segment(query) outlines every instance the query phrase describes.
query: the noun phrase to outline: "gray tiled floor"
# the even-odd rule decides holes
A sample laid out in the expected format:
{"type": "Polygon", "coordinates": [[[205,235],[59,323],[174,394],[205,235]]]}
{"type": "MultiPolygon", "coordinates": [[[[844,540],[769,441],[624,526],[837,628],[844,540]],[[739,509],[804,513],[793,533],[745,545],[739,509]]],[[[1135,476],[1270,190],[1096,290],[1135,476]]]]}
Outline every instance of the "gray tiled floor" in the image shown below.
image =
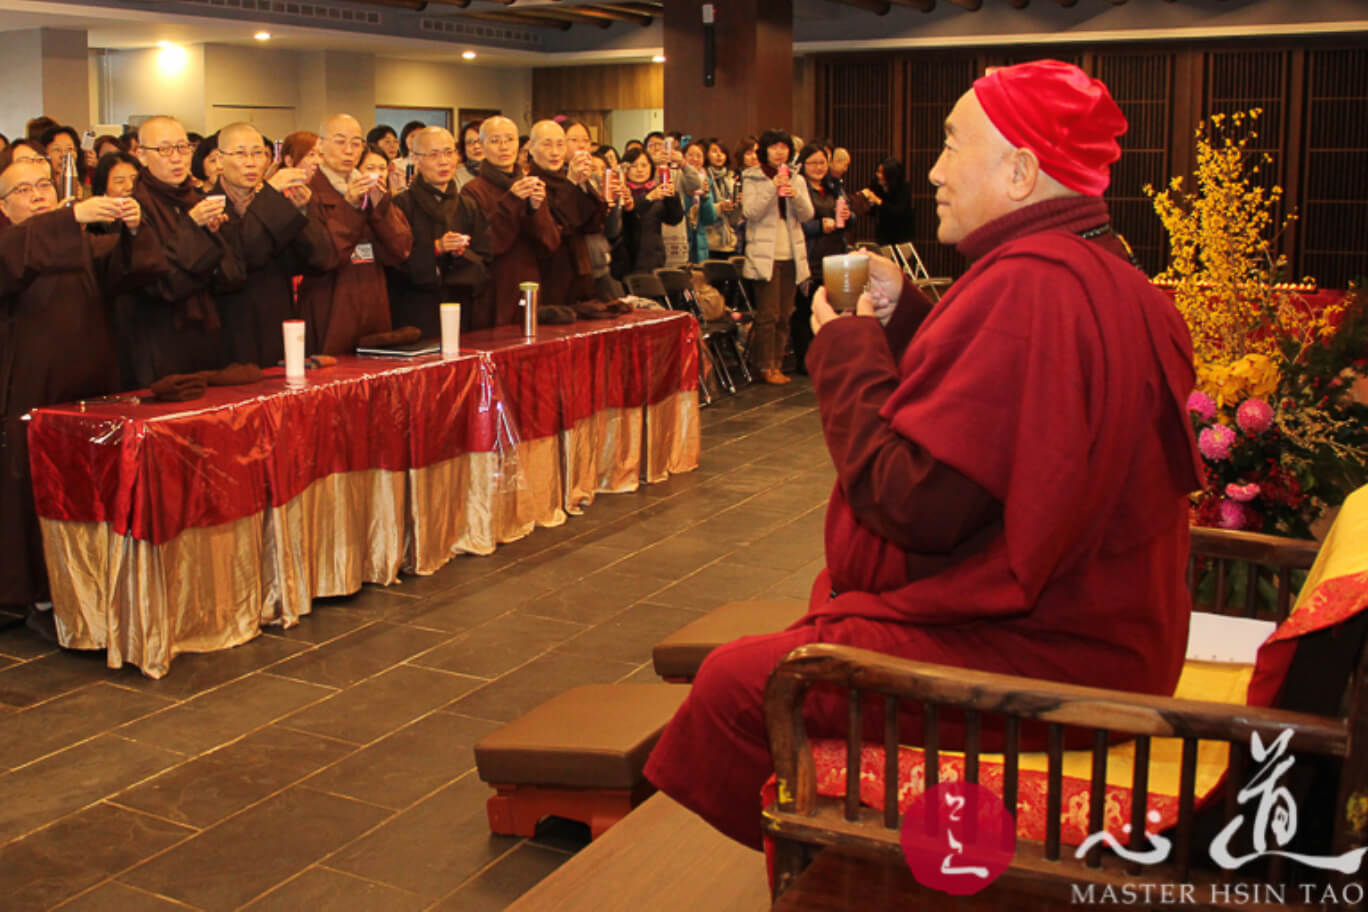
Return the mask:
{"type": "Polygon", "coordinates": [[[542,529],[487,558],[459,557],[433,576],[319,602],[301,624],[226,652],[178,657],[166,679],[150,682],[131,669],[108,671],[101,656],[62,653],[23,628],[0,631],[0,910],[366,910],[479,910],[504,908],[587,841],[587,828],[553,821],[533,840],[490,836],[484,812],[489,790],[474,773],[472,746],[485,734],[563,690],[581,683],[654,680],[649,651],[660,638],[724,600],[762,595],[803,598],[820,564],[822,518],[833,475],[823,446],[810,387],[801,380],[785,388],[753,387],[704,411],[702,469],[628,495],[606,496],[558,529],[542,529]]]}

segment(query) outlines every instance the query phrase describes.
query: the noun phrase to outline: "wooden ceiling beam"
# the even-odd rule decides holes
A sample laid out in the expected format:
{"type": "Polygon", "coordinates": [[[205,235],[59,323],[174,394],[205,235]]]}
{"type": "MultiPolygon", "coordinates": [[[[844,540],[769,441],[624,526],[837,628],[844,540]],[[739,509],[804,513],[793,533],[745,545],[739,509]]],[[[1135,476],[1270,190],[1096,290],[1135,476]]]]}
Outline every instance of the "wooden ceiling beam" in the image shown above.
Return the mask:
{"type": "MultiPolygon", "coordinates": [[[[596,19],[624,22],[641,25],[651,25],[652,15],[635,11],[618,9],[611,5],[592,4],[561,9],[556,10],[568,13],[573,13],[596,19]]],[[[546,7],[539,7],[540,10],[546,10],[546,7]]]]}
{"type": "Polygon", "coordinates": [[[608,19],[593,17],[581,11],[582,8],[569,9],[555,8],[544,6],[523,8],[513,8],[517,14],[538,18],[569,22],[575,24],[591,25],[605,29],[611,27],[612,21],[608,19]]]}
{"type": "Polygon", "coordinates": [[[948,1],[968,11],[980,11],[982,4],[982,0],[950,0],[948,1]]]}
{"type": "Polygon", "coordinates": [[[631,6],[620,4],[595,4],[593,8],[597,10],[623,14],[627,17],[622,21],[637,21],[644,26],[650,24],[656,16],[662,15],[662,10],[658,9],[651,11],[641,8],[641,5],[631,6]]]}
{"type": "Polygon", "coordinates": [[[925,14],[934,11],[936,0],[892,0],[890,1],[898,5],[917,9],[925,14]]]}
{"type": "Polygon", "coordinates": [[[428,0],[428,5],[447,6],[462,8],[469,8],[471,0],[428,0]]]}
{"type": "Polygon", "coordinates": [[[568,21],[535,17],[516,13],[494,12],[478,12],[469,14],[471,18],[489,21],[493,21],[537,27],[554,28],[565,31],[571,28],[572,23],[568,21]]]}
{"type": "Polygon", "coordinates": [[[830,0],[828,1],[862,9],[882,16],[887,14],[891,8],[890,0],[830,0]]]}

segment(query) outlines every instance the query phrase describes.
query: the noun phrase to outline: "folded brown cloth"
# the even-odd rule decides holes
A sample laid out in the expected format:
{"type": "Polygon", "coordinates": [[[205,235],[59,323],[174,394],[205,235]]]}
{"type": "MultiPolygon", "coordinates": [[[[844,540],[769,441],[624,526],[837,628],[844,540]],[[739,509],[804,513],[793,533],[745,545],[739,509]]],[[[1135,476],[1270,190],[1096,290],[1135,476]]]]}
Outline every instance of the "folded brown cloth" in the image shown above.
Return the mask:
{"type": "Polygon", "coordinates": [[[150,390],[155,400],[167,402],[181,402],[203,397],[207,388],[207,383],[200,374],[173,374],[162,378],[151,384],[150,390]]]}
{"type": "Polygon", "coordinates": [[[634,309],[633,305],[629,302],[622,298],[617,298],[607,303],[607,308],[614,314],[622,314],[631,313],[634,309]]]}
{"type": "Polygon", "coordinates": [[[561,305],[538,306],[537,313],[538,323],[546,325],[566,325],[576,323],[576,311],[561,305]]]}
{"type": "Polygon", "coordinates": [[[200,374],[209,386],[222,386],[245,385],[260,381],[263,376],[262,370],[256,364],[248,363],[244,364],[234,363],[216,371],[205,371],[200,374]]]}
{"type": "Polygon", "coordinates": [[[415,327],[403,327],[392,331],[369,334],[360,338],[357,343],[358,347],[365,347],[370,348],[408,344],[419,341],[422,335],[421,330],[415,327]]]}
{"type": "Polygon", "coordinates": [[[594,299],[585,299],[577,302],[573,305],[574,312],[579,319],[588,320],[611,319],[619,315],[602,302],[594,299]]]}

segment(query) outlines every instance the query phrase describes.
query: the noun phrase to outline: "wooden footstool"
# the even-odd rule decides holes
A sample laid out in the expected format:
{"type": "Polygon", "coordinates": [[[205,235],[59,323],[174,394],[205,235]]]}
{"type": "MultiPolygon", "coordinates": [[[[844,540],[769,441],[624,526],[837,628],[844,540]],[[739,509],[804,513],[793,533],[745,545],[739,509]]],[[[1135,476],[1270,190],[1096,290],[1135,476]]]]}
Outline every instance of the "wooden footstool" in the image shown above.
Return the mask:
{"type": "Polygon", "coordinates": [[[653,667],[662,678],[671,682],[691,682],[706,656],[717,647],[745,636],[778,632],[784,630],[807,613],[808,604],[804,601],[787,599],[783,600],[753,600],[726,603],[680,629],[655,645],[653,652],[653,667]]]}
{"type": "Polygon", "coordinates": [[[479,776],[497,790],[486,805],[490,826],[493,833],[531,837],[542,817],[557,816],[588,824],[593,839],[599,836],[655,790],[643,776],[645,762],[663,730],[688,693],[688,688],[667,684],[584,685],[562,693],[480,741],[474,748],[479,776]]]}

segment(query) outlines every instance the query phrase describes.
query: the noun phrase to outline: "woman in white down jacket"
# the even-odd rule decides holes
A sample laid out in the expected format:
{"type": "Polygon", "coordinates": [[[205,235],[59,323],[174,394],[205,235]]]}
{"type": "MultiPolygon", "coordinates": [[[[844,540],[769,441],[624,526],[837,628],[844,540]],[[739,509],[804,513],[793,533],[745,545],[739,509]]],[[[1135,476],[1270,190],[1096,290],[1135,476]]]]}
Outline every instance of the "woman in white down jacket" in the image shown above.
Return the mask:
{"type": "Polygon", "coordinates": [[[766,382],[773,384],[789,383],[781,368],[789,336],[789,322],[795,306],[795,287],[809,277],[802,223],[814,217],[806,182],[792,176],[793,142],[789,134],[780,130],[768,130],[759,138],[759,165],[743,171],[742,206],[746,222],[745,277],[756,281],[756,314],[748,345],[751,362],[766,382]]]}

